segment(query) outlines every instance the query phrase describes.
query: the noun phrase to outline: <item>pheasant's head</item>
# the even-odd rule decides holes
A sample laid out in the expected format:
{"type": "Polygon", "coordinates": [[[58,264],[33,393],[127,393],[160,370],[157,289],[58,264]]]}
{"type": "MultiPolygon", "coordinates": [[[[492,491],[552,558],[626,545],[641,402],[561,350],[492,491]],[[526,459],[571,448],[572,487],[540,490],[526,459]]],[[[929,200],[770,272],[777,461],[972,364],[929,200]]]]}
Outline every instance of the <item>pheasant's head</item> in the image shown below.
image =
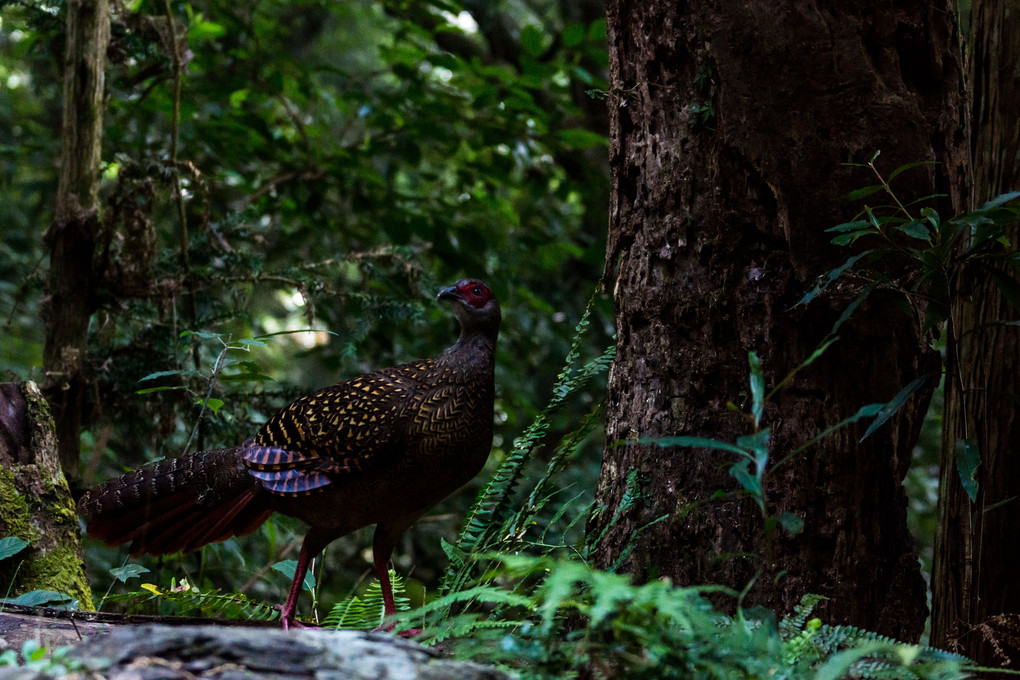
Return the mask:
{"type": "Polygon", "coordinates": [[[442,289],[438,294],[438,300],[450,300],[462,327],[462,337],[477,333],[489,338],[494,342],[497,336],[501,318],[500,306],[490,288],[483,282],[477,279],[462,279],[452,286],[442,289]]]}

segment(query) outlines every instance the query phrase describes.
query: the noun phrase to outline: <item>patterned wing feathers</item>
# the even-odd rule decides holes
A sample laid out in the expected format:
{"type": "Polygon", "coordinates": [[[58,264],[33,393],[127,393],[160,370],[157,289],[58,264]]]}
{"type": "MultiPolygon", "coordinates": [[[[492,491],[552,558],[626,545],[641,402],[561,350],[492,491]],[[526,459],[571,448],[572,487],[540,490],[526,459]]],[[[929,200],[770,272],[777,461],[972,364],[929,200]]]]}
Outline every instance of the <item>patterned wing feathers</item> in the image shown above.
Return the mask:
{"type": "Polygon", "coordinates": [[[359,377],[300,398],[282,410],[266,423],[253,440],[246,443],[241,456],[251,475],[258,479],[266,490],[279,495],[304,495],[326,487],[336,478],[357,473],[388,462],[397,451],[397,444],[407,427],[405,412],[408,403],[413,399],[418,380],[433,359],[359,377]]]}

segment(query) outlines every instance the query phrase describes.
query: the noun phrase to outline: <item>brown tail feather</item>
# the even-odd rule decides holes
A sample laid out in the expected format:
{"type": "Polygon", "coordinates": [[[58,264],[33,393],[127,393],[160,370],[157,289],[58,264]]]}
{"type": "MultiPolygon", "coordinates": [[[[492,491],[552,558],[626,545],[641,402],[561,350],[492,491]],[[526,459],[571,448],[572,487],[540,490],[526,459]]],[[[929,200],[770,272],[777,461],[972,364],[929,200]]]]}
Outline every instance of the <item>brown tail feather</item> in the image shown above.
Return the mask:
{"type": "Polygon", "coordinates": [[[201,452],[157,463],[108,481],[88,491],[79,502],[79,510],[85,518],[88,534],[111,545],[119,545],[131,541],[131,555],[189,552],[208,544],[251,533],[272,514],[260,484],[247,473],[235,447],[201,452]]]}

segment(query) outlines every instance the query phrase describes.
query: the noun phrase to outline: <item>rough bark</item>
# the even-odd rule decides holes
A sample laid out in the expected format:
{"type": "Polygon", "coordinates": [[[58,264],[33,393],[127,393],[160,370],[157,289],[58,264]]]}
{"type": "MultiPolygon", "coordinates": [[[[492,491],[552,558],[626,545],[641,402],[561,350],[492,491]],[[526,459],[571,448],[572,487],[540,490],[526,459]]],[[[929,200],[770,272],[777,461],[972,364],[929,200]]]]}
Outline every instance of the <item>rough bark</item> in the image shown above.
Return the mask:
{"type": "MultiPolygon", "coordinates": [[[[747,420],[727,409],[728,402],[748,407],[748,351],[760,355],[768,384],[774,385],[809,356],[859,290],[848,284],[805,308],[793,306],[818,277],[851,254],[830,244],[824,229],[850,218],[861,206],[845,204],[840,197],[874,179],[846,162],[865,162],[878,149],[885,172],[912,161],[939,161],[898,177],[897,188],[905,198],[945,192],[939,208],[950,215],[965,204],[967,160],[959,47],[951,3],[735,2],[610,1],[607,8],[611,75],[611,211],[606,280],[614,292],[619,350],[609,379],[608,442],[686,434],[732,441],[750,431],[747,420]]],[[[607,447],[589,536],[598,565],[629,570],[644,578],[668,576],[679,584],[722,583],[739,590],[754,581],[744,605],[759,603],[787,613],[807,592],[828,596],[818,613],[831,623],[850,623],[908,640],[920,636],[926,612],[925,589],[906,523],[906,500],[901,485],[931,391],[915,396],[890,422],[861,443],[862,427],[843,430],[766,474],[767,511],[774,516],[787,511],[805,520],[802,533],[768,530],[756,505],[748,497],[712,495],[738,488],[727,472],[733,459],[716,451],[634,445],[607,447]]],[[[870,298],[840,331],[840,340],[782,391],[765,412],[772,462],[868,403],[887,401],[917,376],[939,370],[921,332],[918,314],[903,313],[889,294],[870,298]]]]}
{"type": "MultiPolygon", "coordinates": [[[[971,274],[961,285],[966,295],[955,303],[953,311],[954,328],[947,346],[947,372],[938,523],[932,584],[933,595],[932,640],[935,645],[958,649],[983,665],[997,665],[1009,658],[1013,668],[1020,668],[1020,636],[1016,632],[1020,618],[1020,592],[1015,579],[1020,570],[1020,553],[1015,548],[1016,528],[1020,523],[1020,460],[1015,449],[1020,436],[1017,396],[1020,392],[1020,328],[996,323],[1017,318],[1017,310],[1006,301],[991,277],[971,274]],[[978,492],[972,504],[961,483],[954,452],[957,440],[973,440],[980,452],[981,464],[977,471],[978,492]]],[[[1007,3],[978,0],[972,4],[970,40],[973,50],[970,66],[972,145],[976,203],[1020,187],[1020,23],[1020,14],[1007,3]]],[[[1009,235],[1011,243],[1017,244],[1020,230],[1014,227],[1009,235]]],[[[1017,278],[1014,270],[1003,269],[1003,275],[1017,278]]]]}
{"type": "Polygon", "coordinates": [[[0,383],[0,537],[17,537],[29,542],[30,546],[21,552],[0,562],[0,583],[10,597],[36,590],[56,591],[78,600],[81,609],[93,608],[91,591],[83,571],[83,560],[76,510],[58,460],[53,424],[45,402],[33,382],[23,383],[0,383]]]}
{"type": "MultiPolygon", "coordinates": [[[[92,670],[107,680],[162,680],[166,678],[306,678],[346,680],[365,680],[381,678],[392,680],[437,680],[451,678],[466,680],[509,680],[510,676],[497,669],[473,663],[439,658],[436,653],[415,643],[390,635],[348,630],[337,631],[309,630],[301,632],[240,627],[147,625],[120,627],[107,634],[92,637],[71,651],[63,661],[74,671],[92,670]]],[[[36,677],[35,673],[27,675],[15,668],[7,673],[0,667],[0,679],[36,677]]]]}
{"type": "Polygon", "coordinates": [[[111,36],[108,0],[72,0],[64,4],[67,28],[64,67],[61,169],[54,220],[46,234],[50,257],[47,299],[44,312],[45,336],[43,367],[45,378],[43,390],[52,406],[57,429],[61,465],[73,488],[79,475],[79,436],[82,406],[88,382],[85,373],[86,341],[89,322],[93,310],[94,254],[99,223],[99,191],[102,131],[105,53],[111,36]]]}

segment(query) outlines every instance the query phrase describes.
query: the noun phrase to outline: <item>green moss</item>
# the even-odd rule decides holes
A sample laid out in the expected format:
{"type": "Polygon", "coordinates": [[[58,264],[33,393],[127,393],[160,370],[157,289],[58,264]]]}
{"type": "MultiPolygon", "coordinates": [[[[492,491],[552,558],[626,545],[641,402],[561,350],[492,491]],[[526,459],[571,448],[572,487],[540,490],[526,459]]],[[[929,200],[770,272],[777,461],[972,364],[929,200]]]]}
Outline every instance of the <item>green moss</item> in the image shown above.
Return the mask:
{"type": "Polygon", "coordinates": [[[91,589],[82,570],[80,557],[73,547],[60,546],[45,554],[39,554],[34,560],[24,562],[18,576],[17,583],[19,591],[28,592],[35,590],[55,590],[78,600],[80,609],[93,611],[94,605],[91,589]]]}
{"type": "Polygon", "coordinates": [[[53,590],[77,599],[81,609],[94,609],[92,593],[83,571],[76,509],[68,489],[67,483],[56,462],[52,420],[47,407],[33,384],[25,383],[25,395],[29,405],[29,421],[33,427],[31,445],[36,454],[38,464],[0,468],[0,536],[15,536],[31,542],[30,548],[14,557],[0,562],[0,597],[9,592],[13,595],[38,590],[53,590]],[[16,480],[21,480],[22,485],[29,484],[31,491],[20,492],[16,480]]]}
{"type": "Polygon", "coordinates": [[[34,543],[39,537],[38,532],[31,524],[30,512],[27,501],[18,491],[15,484],[13,471],[0,466],[0,536],[15,536],[34,543]]]}

